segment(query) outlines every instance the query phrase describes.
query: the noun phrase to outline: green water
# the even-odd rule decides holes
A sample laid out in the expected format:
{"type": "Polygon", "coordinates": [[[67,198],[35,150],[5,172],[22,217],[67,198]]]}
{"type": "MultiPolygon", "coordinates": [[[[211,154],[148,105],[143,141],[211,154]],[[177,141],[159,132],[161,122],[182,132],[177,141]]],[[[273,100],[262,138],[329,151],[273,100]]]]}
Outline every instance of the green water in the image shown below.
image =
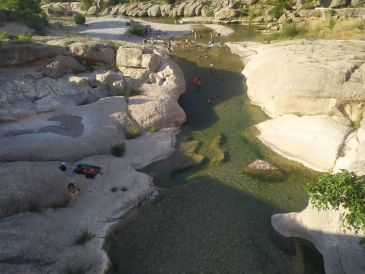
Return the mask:
{"type": "MultiPolygon", "coordinates": [[[[322,258],[312,245],[302,240],[283,238],[272,229],[270,218],[272,214],[280,212],[300,211],[307,205],[307,199],[304,188],[307,181],[315,174],[304,168],[271,156],[272,152],[242,138],[242,133],[253,125],[268,118],[258,108],[250,105],[247,97],[244,92],[244,80],[241,74],[243,66],[238,57],[230,53],[227,47],[209,49],[196,45],[184,50],[178,49],[174,52],[176,60],[184,72],[187,83],[187,91],[182,100],[188,119],[178,137],[178,141],[199,140],[201,144],[197,152],[207,158],[202,164],[180,172],[173,172],[175,157],[150,165],[144,171],[154,176],[156,185],[163,188],[162,194],[158,200],[134,211],[110,235],[106,245],[112,264],[109,273],[324,273],[322,258]],[[287,172],[286,180],[279,182],[260,181],[249,177],[241,172],[243,167],[258,158],[268,158],[287,172]],[[209,141],[219,134],[223,134],[224,140],[221,148],[225,153],[225,161],[219,164],[211,163],[212,154],[209,141]],[[202,81],[201,91],[197,93],[191,83],[192,76],[199,76],[202,81]],[[214,63],[214,72],[209,71],[209,63],[214,63]]],[[[256,36],[251,30],[241,30],[238,36],[252,39],[256,36]]],[[[205,42],[206,32],[200,42],[205,42]]]]}

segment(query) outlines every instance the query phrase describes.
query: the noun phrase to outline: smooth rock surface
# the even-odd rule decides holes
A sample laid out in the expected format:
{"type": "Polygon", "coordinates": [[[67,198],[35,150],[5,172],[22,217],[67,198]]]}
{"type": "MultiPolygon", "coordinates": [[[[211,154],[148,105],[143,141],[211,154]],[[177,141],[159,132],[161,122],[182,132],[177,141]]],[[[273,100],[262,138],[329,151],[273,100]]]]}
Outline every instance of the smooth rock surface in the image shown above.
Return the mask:
{"type": "Polygon", "coordinates": [[[353,231],[348,230],[344,234],[340,219],[340,215],[345,211],[343,209],[337,210],[332,209],[326,210],[318,210],[310,204],[300,213],[276,214],[272,216],[271,221],[274,229],[286,237],[300,237],[311,241],[321,253],[323,256],[325,269],[326,273],[336,274],[355,273],[364,273],[365,269],[365,249],[359,244],[359,240],[365,235],[361,232],[357,234],[353,231]]]}
{"type": "Polygon", "coordinates": [[[281,42],[268,45],[260,45],[249,43],[236,44],[235,52],[239,51],[246,52],[250,50],[257,53],[250,56],[243,71],[246,81],[248,95],[254,104],[259,105],[270,117],[276,117],[286,114],[311,115],[330,114],[338,111],[338,107],[349,102],[365,102],[365,82],[361,80],[365,72],[365,55],[363,51],[365,41],[332,41],[316,40],[314,41],[295,41],[281,42]]]}
{"type": "Polygon", "coordinates": [[[300,117],[293,115],[286,115],[281,117],[265,121],[256,126],[260,132],[258,137],[263,143],[267,145],[279,154],[285,157],[302,163],[306,166],[316,170],[326,172],[331,171],[334,166],[336,160],[339,152],[346,137],[350,131],[350,125],[344,120],[340,120],[336,121],[328,116],[304,116],[300,117]]]}

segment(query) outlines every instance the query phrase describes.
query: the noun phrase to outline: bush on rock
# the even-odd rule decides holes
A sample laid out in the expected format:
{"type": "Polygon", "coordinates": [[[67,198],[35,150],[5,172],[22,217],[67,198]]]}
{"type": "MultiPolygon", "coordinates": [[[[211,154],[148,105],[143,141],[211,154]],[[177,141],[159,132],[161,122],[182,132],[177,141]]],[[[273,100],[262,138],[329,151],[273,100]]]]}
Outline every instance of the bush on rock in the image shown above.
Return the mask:
{"type": "Polygon", "coordinates": [[[74,22],[79,25],[81,25],[85,24],[85,20],[86,21],[84,16],[80,14],[75,14],[74,17],[74,22]]]}
{"type": "Polygon", "coordinates": [[[365,178],[356,176],[355,172],[350,172],[346,170],[342,170],[341,172],[334,174],[326,174],[321,176],[308,184],[307,189],[310,200],[315,207],[321,209],[328,209],[332,208],[337,209],[341,206],[347,210],[342,217],[343,225],[348,229],[352,228],[356,231],[362,230],[365,231],[365,178]]]}

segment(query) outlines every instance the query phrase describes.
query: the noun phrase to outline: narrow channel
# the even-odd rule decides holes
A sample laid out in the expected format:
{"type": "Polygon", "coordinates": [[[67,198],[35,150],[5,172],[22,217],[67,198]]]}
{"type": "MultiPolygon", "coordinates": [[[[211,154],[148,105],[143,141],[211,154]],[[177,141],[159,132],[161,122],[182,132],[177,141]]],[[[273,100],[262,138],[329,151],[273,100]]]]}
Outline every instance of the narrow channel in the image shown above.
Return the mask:
{"type": "MultiPolygon", "coordinates": [[[[268,157],[273,153],[254,142],[250,142],[247,138],[243,138],[253,125],[268,118],[259,108],[251,105],[245,93],[245,83],[241,73],[243,66],[238,56],[234,55],[226,46],[209,48],[200,44],[206,43],[207,31],[202,31],[204,35],[200,42],[185,49],[178,49],[173,52],[176,61],[184,72],[187,84],[187,90],[183,97],[183,103],[187,118],[178,137],[179,144],[195,140],[199,145],[195,153],[204,156],[204,160],[198,165],[188,168],[179,165],[180,158],[175,155],[167,159],[151,165],[143,170],[153,176],[156,185],[162,189],[160,197],[155,201],[137,209],[116,227],[107,239],[106,248],[112,263],[109,273],[312,273],[324,273],[322,257],[312,244],[300,239],[287,239],[282,237],[273,230],[270,221],[271,214],[281,212],[301,211],[308,203],[304,185],[314,176],[312,171],[276,157],[268,157]],[[249,177],[242,172],[243,168],[256,159],[268,160],[284,169],[287,177],[282,181],[265,181],[249,177]],[[218,135],[222,139],[220,148],[224,153],[224,160],[218,162],[213,160],[216,156],[212,144],[218,135]],[[190,82],[195,75],[201,79],[201,88],[197,91],[190,82]],[[215,66],[213,72],[208,68],[211,63],[215,66]]],[[[251,29],[241,26],[235,34],[226,40],[257,39],[251,29]]]]}

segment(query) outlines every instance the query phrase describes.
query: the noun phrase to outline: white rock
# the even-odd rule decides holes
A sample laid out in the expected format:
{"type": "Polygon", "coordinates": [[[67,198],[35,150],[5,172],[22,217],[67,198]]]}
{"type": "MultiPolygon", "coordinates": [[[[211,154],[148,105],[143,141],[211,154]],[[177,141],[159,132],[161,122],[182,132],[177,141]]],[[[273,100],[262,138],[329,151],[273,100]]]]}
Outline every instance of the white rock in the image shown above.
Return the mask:
{"type": "Polygon", "coordinates": [[[328,116],[304,116],[300,117],[293,115],[286,115],[281,117],[265,121],[256,126],[260,132],[258,138],[265,144],[270,147],[279,154],[285,157],[302,163],[306,166],[319,171],[329,171],[333,168],[340,149],[346,137],[350,130],[350,126],[344,121],[336,121],[328,116]]]}
{"type": "Polygon", "coordinates": [[[343,228],[341,224],[340,216],[344,211],[343,209],[339,210],[318,210],[309,204],[306,209],[299,213],[276,214],[272,216],[271,221],[274,228],[286,237],[300,237],[311,241],[321,253],[323,256],[325,269],[326,273],[336,274],[353,273],[363,273],[365,266],[365,249],[359,243],[360,237],[365,236],[361,232],[357,235],[352,231],[343,232],[343,228]]]}

